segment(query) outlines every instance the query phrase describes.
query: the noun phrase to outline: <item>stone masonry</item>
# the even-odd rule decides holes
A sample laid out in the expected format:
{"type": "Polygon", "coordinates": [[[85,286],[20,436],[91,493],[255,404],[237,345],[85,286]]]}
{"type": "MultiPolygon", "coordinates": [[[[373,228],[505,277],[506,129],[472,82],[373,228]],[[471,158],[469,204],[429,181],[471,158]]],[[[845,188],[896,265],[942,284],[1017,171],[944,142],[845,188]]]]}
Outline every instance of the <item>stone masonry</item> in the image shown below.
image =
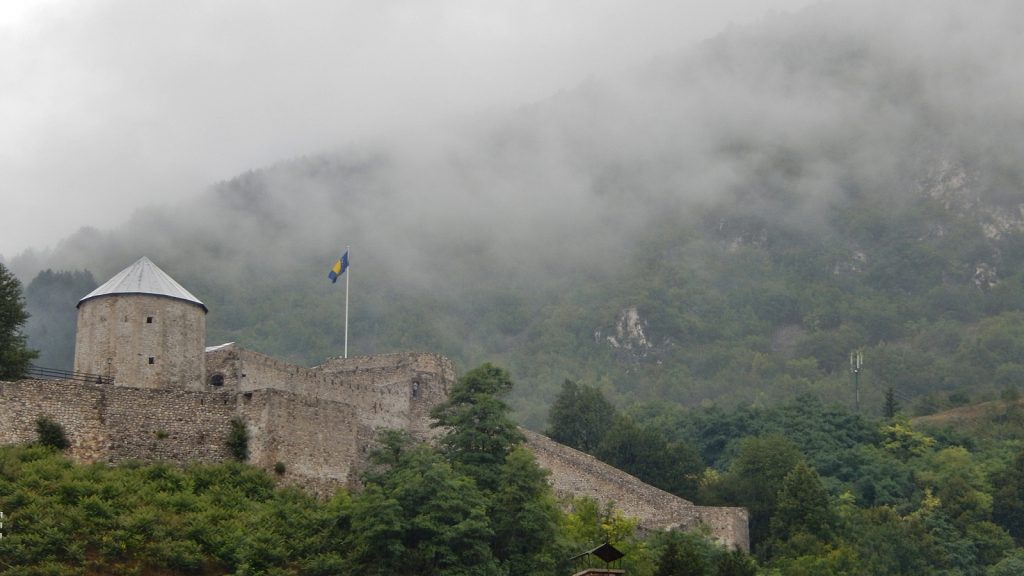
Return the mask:
{"type": "Polygon", "coordinates": [[[717,541],[727,546],[749,549],[748,515],[746,509],[726,507],[702,507],[652,486],[587,454],[556,442],[543,435],[523,430],[527,445],[535,455],[540,466],[551,472],[549,479],[557,497],[589,497],[602,502],[612,501],[626,516],[636,518],[642,527],[649,530],[674,529],[691,530],[705,526],[717,541]]]}
{"type": "Polygon", "coordinates": [[[198,306],[183,306],[170,299],[128,295],[115,299],[105,299],[85,302],[79,309],[79,325],[88,328],[79,331],[76,340],[75,370],[133,383],[135,387],[158,388],[184,387],[187,383],[201,379],[203,375],[204,343],[197,335],[205,333],[205,313],[198,306]],[[97,325],[105,329],[97,331],[97,325]],[[188,336],[179,336],[182,331],[188,336]]]}
{"type": "MultiPolygon", "coordinates": [[[[287,470],[280,480],[326,496],[338,487],[357,488],[359,475],[382,430],[401,428],[424,440],[432,436],[428,411],[444,399],[456,376],[450,360],[434,354],[398,354],[330,360],[313,369],[296,366],[230,344],[207,353],[207,368],[225,377],[222,383],[191,390],[133,388],[128,386],[47,380],[0,381],[0,444],[26,443],[35,440],[35,419],[44,415],[62,424],[72,444],[68,455],[81,462],[167,461],[178,462],[220,462],[231,458],[225,443],[232,418],[242,418],[250,432],[250,463],[271,472],[279,461],[287,470]]],[[[585,496],[612,503],[626,515],[637,518],[642,528],[653,530],[676,528],[688,530],[704,525],[721,544],[748,549],[747,511],[739,508],[702,507],[648,485],[634,477],[542,435],[524,430],[528,445],[542,467],[552,472],[549,479],[558,497],[585,496]]]]}
{"type": "MultiPolygon", "coordinates": [[[[386,429],[404,429],[420,440],[429,441],[438,431],[430,427],[430,409],[444,401],[457,376],[451,360],[435,354],[402,353],[330,359],[312,369],[295,365],[231,344],[196,350],[205,340],[205,306],[144,257],[80,302],[75,367],[100,375],[114,375],[114,383],[86,383],[68,380],[26,380],[0,383],[0,445],[34,442],[36,419],[45,415],[63,426],[70,441],[69,456],[80,462],[168,461],[179,463],[225,461],[231,457],[226,441],[234,418],[244,422],[249,433],[249,463],[269,471],[285,466],[279,481],[303,487],[325,497],[340,487],[357,489],[369,455],[386,429]],[[131,281],[132,291],[117,289],[131,281]],[[138,286],[155,293],[138,293],[138,286]]],[[[535,433],[523,431],[541,466],[551,471],[549,479],[558,496],[589,496],[603,503],[610,502],[650,530],[705,527],[724,545],[749,549],[746,509],[702,507],[652,487],[591,457],[535,433]]]]}

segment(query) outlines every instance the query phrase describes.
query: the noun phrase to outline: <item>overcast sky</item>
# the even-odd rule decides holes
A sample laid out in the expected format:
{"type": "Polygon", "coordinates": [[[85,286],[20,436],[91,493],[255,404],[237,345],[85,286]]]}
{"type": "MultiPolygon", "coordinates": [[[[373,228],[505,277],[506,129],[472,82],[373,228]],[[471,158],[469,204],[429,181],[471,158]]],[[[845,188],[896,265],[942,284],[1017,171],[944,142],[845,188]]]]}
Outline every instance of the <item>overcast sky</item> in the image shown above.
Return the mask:
{"type": "Polygon", "coordinates": [[[730,26],[754,23],[772,11],[794,11],[813,0],[470,0],[276,1],[240,0],[169,2],[162,0],[3,0],[0,4],[0,255],[10,258],[29,247],[45,249],[83,225],[112,229],[140,207],[200,193],[207,185],[280,160],[339,148],[384,135],[393,135],[522,105],[573,87],[590,76],[607,76],[662,53],[679,51],[730,26]]]}

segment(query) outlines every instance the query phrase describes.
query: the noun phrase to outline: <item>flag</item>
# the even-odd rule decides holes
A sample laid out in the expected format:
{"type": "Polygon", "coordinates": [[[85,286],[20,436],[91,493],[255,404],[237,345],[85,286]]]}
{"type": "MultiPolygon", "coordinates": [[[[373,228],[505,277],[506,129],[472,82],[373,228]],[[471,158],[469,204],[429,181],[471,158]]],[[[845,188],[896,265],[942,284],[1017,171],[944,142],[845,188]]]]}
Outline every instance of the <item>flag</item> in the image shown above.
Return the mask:
{"type": "Polygon", "coordinates": [[[349,267],[349,256],[347,250],[332,267],[328,275],[329,279],[334,283],[336,283],[337,279],[346,272],[349,267]]]}

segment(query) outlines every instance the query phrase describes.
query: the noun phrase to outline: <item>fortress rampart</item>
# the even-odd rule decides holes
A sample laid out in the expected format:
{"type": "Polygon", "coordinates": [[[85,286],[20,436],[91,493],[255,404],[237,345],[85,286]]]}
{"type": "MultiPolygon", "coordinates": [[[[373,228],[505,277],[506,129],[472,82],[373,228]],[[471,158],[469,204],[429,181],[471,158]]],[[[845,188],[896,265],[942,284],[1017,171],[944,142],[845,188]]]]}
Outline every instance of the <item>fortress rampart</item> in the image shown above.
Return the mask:
{"type": "Polygon", "coordinates": [[[347,359],[334,358],[315,368],[299,367],[265,355],[231,344],[213,348],[207,353],[208,389],[217,389],[208,382],[219,375],[222,390],[243,392],[270,389],[292,393],[303,397],[334,401],[352,406],[360,422],[372,428],[407,429],[422,440],[429,435],[429,411],[447,397],[449,383],[454,382],[455,370],[450,360],[439,355],[402,353],[373,356],[360,356],[347,359]]]}
{"type": "MultiPolygon", "coordinates": [[[[129,460],[187,462],[220,462],[231,458],[226,442],[232,418],[241,418],[250,434],[248,462],[271,472],[279,462],[287,468],[280,480],[326,496],[338,487],[356,488],[379,433],[388,428],[406,429],[423,439],[430,438],[429,409],[444,399],[456,376],[449,360],[434,354],[400,354],[332,360],[317,368],[301,368],[234,345],[208,351],[207,366],[224,377],[224,383],[204,390],[150,389],[43,379],[0,383],[0,444],[26,443],[36,440],[35,419],[45,415],[63,425],[71,443],[69,455],[77,461],[118,463],[129,460]]],[[[748,548],[747,510],[737,508],[702,507],[651,486],[588,455],[555,442],[545,436],[523,430],[539,464],[551,472],[549,480],[558,496],[585,496],[614,505],[649,530],[706,526],[716,539],[729,546],[748,548]]]]}
{"type": "Polygon", "coordinates": [[[725,545],[745,549],[749,548],[748,513],[742,508],[697,506],[686,500],[652,486],[587,454],[556,442],[545,436],[522,429],[528,447],[535,455],[539,465],[551,472],[550,478],[555,494],[561,497],[584,496],[603,502],[611,501],[627,516],[636,518],[641,526],[648,530],[675,529],[692,530],[704,525],[719,542],[725,545]]]}
{"type": "MultiPolygon", "coordinates": [[[[43,380],[0,382],[0,445],[36,441],[36,419],[47,416],[63,426],[70,442],[69,456],[80,462],[167,461],[179,463],[224,461],[232,457],[227,441],[234,418],[243,421],[249,436],[249,463],[279,475],[279,480],[326,496],[339,487],[356,488],[379,436],[387,429],[404,429],[420,440],[430,440],[439,430],[430,428],[430,410],[445,400],[457,377],[451,361],[437,354],[402,353],[330,359],[313,368],[301,367],[231,344],[204,349],[206,306],[146,258],[142,258],[79,301],[76,370],[114,377],[114,384],[43,380]]],[[[715,538],[733,547],[748,548],[747,512],[738,508],[704,508],[652,487],[589,456],[534,433],[526,432],[528,443],[559,495],[589,496],[601,502],[611,502],[647,529],[708,527],[715,538]]]]}

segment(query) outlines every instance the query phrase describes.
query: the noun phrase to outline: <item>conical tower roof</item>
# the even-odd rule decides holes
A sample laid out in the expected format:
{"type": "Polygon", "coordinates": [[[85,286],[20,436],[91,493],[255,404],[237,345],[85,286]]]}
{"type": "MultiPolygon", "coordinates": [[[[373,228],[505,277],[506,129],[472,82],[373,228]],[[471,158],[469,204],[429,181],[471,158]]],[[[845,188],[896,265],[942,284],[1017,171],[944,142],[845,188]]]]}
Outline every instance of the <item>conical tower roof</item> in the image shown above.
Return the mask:
{"type": "Polygon", "coordinates": [[[142,257],[134,263],[117,274],[80,300],[78,306],[87,300],[103,296],[125,294],[141,294],[162,296],[187,301],[202,307],[204,312],[208,312],[207,307],[193,295],[146,257],[142,257]]]}

